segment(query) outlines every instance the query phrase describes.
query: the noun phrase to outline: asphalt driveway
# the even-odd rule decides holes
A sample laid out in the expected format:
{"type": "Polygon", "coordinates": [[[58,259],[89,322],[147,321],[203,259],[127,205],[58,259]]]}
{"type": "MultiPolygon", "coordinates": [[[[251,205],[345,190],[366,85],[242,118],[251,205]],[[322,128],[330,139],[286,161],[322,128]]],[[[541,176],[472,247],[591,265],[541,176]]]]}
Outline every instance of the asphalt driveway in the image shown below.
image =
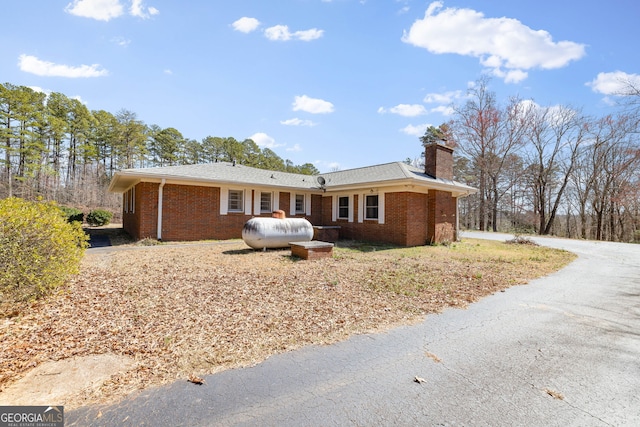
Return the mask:
{"type": "MultiPolygon", "coordinates": [[[[439,315],[430,315],[419,325],[399,328],[383,334],[361,335],[333,346],[307,348],[273,357],[254,367],[227,371],[208,377],[201,387],[184,381],[142,392],[112,406],[83,408],[66,413],[67,425],[196,426],[377,426],[382,425],[433,426],[485,425],[578,426],[640,425],[640,245],[535,238],[544,245],[571,250],[580,257],[560,272],[485,298],[464,310],[451,309],[439,315]]],[[[467,233],[463,236],[505,240],[509,235],[467,233]]]]}

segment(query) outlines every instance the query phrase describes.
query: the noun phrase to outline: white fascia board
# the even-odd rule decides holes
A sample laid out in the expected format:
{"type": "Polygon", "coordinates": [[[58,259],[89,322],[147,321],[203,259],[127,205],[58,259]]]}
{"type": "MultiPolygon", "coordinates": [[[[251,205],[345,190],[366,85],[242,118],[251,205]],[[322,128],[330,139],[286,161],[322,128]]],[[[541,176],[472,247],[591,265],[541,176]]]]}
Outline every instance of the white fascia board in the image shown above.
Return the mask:
{"type": "Polygon", "coordinates": [[[375,191],[394,192],[402,192],[407,191],[427,194],[429,190],[437,190],[451,192],[454,197],[459,197],[477,193],[477,189],[465,185],[463,186],[439,182],[432,182],[426,183],[422,181],[412,180],[397,180],[393,181],[376,182],[354,185],[346,185],[331,187],[327,188],[326,193],[330,194],[335,193],[335,194],[344,193],[352,191],[355,195],[363,191],[370,193],[371,189],[375,191]]]}

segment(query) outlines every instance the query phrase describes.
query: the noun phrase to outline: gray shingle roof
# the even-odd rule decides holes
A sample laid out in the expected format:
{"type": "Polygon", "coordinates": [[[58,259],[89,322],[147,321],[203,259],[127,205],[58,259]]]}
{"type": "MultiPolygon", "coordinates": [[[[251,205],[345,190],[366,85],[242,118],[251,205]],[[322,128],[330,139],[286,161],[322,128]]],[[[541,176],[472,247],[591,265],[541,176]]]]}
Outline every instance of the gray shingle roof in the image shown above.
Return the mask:
{"type": "MultiPolygon", "coordinates": [[[[317,177],[308,175],[272,171],[224,162],[217,163],[122,170],[116,173],[109,188],[111,192],[123,192],[140,180],[158,180],[162,179],[195,182],[261,186],[287,188],[305,190],[321,190],[317,177]]],[[[321,174],[325,181],[325,187],[327,191],[344,187],[379,185],[390,184],[403,181],[412,181],[412,184],[443,189],[454,190],[461,193],[475,192],[474,188],[465,185],[454,181],[434,178],[424,173],[422,169],[411,166],[401,162],[393,162],[384,164],[321,174]]]]}
{"type": "Polygon", "coordinates": [[[451,184],[460,184],[450,180],[436,179],[426,174],[424,170],[407,164],[403,162],[394,162],[384,164],[333,172],[321,175],[326,179],[327,188],[334,186],[365,184],[376,182],[394,181],[410,179],[427,182],[435,182],[451,184]]]}
{"type": "Polygon", "coordinates": [[[117,172],[112,181],[109,191],[122,192],[140,179],[169,179],[183,181],[218,182],[231,185],[236,184],[305,189],[319,189],[319,185],[314,176],[260,169],[226,162],[190,165],[132,169],[127,169],[117,172]]]}

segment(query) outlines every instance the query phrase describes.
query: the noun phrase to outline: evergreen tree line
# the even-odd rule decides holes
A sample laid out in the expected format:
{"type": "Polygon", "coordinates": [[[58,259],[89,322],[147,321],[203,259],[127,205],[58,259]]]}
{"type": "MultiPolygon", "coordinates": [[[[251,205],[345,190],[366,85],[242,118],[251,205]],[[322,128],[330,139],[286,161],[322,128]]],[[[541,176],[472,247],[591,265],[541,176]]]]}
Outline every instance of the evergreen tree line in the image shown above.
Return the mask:
{"type": "Polygon", "coordinates": [[[570,106],[541,107],[532,101],[513,97],[504,106],[497,103],[495,93],[488,89],[489,78],[482,76],[469,91],[466,103],[456,107],[453,120],[436,128],[431,126],[420,139],[425,143],[443,140],[456,148],[455,179],[479,189],[478,193],[460,201],[460,225],[469,229],[530,233],[588,239],[633,242],[640,242],[640,90],[627,81],[622,102],[616,113],[600,117],[589,116],[570,106]]]}
{"type": "Polygon", "coordinates": [[[262,149],[251,139],[239,141],[231,137],[206,137],[202,141],[186,138],[176,128],[162,128],[156,125],[146,125],[134,112],[123,109],[114,114],[103,110],[90,110],[80,101],[55,92],[48,95],[30,88],[6,83],[0,85],[0,199],[13,195],[29,199],[38,197],[80,207],[106,207],[118,212],[121,196],[107,193],[108,185],[115,171],[128,168],[183,165],[221,161],[233,161],[249,166],[273,170],[309,174],[320,173],[312,164],[295,165],[289,160],[284,160],[267,147],[262,149]]]}

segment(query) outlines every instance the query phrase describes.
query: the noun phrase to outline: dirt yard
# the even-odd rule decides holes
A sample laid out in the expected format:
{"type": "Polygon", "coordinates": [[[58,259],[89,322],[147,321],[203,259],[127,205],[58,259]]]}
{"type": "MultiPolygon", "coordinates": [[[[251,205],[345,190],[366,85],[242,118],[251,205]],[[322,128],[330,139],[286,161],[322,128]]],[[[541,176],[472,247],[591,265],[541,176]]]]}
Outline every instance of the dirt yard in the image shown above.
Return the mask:
{"type": "MultiPolygon", "coordinates": [[[[482,297],[557,270],[575,258],[571,253],[528,245],[468,240],[448,246],[401,248],[344,243],[335,248],[332,259],[305,261],[290,257],[290,250],[253,251],[240,241],[204,244],[168,244],[146,247],[130,245],[124,250],[86,253],[80,274],[53,296],[18,310],[4,308],[4,316],[0,317],[0,402],[10,402],[19,380],[41,365],[106,355],[122,366],[117,372],[93,381],[90,377],[51,404],[65,404],[68,409],[93,403],[111,402],[137,390],[178,380],[199,377],[233,367],[253,365],[274,354],[313,344],[329,344],[360,333],[381,331],[399,325],[417,322],[427,314],[439,312],[449,307],[462,308],[482,297]]],[[[64,371],[56,372],[60,379],[66,375],[64,371]]]]}

